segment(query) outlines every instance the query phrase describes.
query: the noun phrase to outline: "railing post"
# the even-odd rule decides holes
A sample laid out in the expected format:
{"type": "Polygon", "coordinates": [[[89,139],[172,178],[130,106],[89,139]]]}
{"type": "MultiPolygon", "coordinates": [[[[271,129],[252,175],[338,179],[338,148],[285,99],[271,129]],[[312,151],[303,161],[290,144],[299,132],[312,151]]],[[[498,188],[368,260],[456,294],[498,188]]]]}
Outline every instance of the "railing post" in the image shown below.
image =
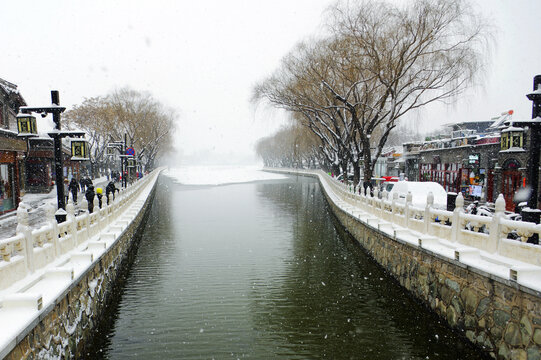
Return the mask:
{"type": "Polygon", "coordinates": [[[101,210],[99,207],[97,196],[96,195],[93,199],[93,208],[95,213],[94,217],[96,218],[96,222],[95,227],[97,227],[99,233],[100,230],[101,232],[101,210]]]}
{"type": "Polygon", "coordinates": [[[81,205],[83,213],[80,215],[82,218],[83,223],[81,231],[82,231],[83,237],[81,240],[81,243],[89,239],[89,221],[88,202],[85,196],[82,202],[81,201],[81,205]]]}
{"type": "Polygon", "coordinates": [[[18,207],[17,212],[17,218],[18,224],[16,228],[16,234],[24,234],[24,257],[27,270],[29,273],[33,273],[35,268],[34,260],[33,241],[32,233],[31,229],[29,225],[28,216],[27,205],[23,202],[21,202],[18,207]]]}
{"type": "Polygon", "coordinates": [[[391,202],[391,209],[393,222],[395,222],[396,210],[396,205],[398,198],[398,194],[396,191],[393,195],[391,202]]]}
{"type": "Polygon", "coordinates": [[[412,194],[409,190],[406,196],[406,201],[404,209],[405,223],[405,227],[408,228],[409,228],[410,220],[410,208],[412,201],[412,194]]]}
{"type": "Polygon", "coordinates": [[[78,233],[77,230],[77,226],[74,213],[74,206],[71,193],[70,193],[66,207],[68,226],[67,224],[68,232],[72,240],[73,247],[77,246],[78,244],[77,237],[78,233]]]}
{"type": "Polygon", "coordinates": [[[460,242],[461,232],[461,215],[464,211],[464,199],[461,191],[457,196],[455,202],[455,207],[453,211],[452,219],[451,232],[451,241],[456,243],[460,242]]]}
{"type": "Polygon", "coordinates": [[[57,257],[61,255],[61,249],[59,241],[59,235],[58,224],[55,215],[55,207],[51,203],[47,203],[44,207],[45,215],[48,223],[52,230],[53,245],[55,250],[55,256],[57,257]]]}
{"type": "Polygon", "coordinates": [[[492,253],[499,253],[501,241],[501,220],[504,216],[505,206],[505,200],[502,194],[499,194],[495,204],[495,213],[493,217],[490,225],[489,234],[489,246],[493,249],[492,253]]]}
{"type": "Polygon", "coordinates": [[[374,215],[378,216],[378,217],[382,218],[382,214],[379,208],[381,204],[380,202],[379,204],[379,197],[378,195],[379,193],[377,188],[374,189],[373,197],[374,215]]]}
{"type": "Polygon", "coordinates": [[[110,212],[110,206],[108,200],[104,205],[104,210],[105,214],[104,218],[105,222],[105,227],[109,226],[110,224],[110,220],[109,216],[110,212]]]}
{"type": "Polygon", "coordinates": [[[366,191],[366,196],[367,212],[374,214],[374,209],[372,199],[369,188],[367,188],[366,191]]]}
{"type": "Polygon", "coordinates": [[[430,231],[431,213],[430,211],[432,206],[434,202],[434,196],[432,192],[429,192],[427,196],[427,202],[425,207],[424,222],[424,233],[429,235],[430,231]]]}

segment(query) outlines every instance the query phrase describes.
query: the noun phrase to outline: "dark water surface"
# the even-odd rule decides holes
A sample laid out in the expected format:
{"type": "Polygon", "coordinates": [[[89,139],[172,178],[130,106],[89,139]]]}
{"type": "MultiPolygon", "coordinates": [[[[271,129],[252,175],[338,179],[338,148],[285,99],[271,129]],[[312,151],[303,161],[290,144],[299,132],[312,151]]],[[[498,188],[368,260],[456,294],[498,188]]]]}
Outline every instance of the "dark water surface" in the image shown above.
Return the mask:
{"type": "Polygon", "coordinates": [[[335,228],[318,183],[312,179],[302,178],[212,187],[178,186],[162,176],[149,220],[142,236],[138,253],[108,327],[102,337],[99,349],[91,352],[107,359],[243,359],[480,359],[478,352],[438,322],[436,318],[412,300],[348,238],[339,234],[335,228]]]}

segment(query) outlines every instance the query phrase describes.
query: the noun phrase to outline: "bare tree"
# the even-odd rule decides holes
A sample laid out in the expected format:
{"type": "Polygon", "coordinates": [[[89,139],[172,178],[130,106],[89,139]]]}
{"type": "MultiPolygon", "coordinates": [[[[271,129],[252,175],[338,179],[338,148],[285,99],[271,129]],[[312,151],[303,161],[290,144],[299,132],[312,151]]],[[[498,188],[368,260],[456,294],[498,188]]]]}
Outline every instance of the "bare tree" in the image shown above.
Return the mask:
{"type": "Polygon", "coordinates": [[[351,114],[356,126],[364,158],[364,180],[369,182],[373,167],[397,121],[410,111],[436,101],[451,101],[473,83],[484,63],[485,58],[483,51],[489,44],[488,27],[481,21],[482,17],[473,11],[466,0],[449,1],[441,0],[417,0],[412,5],[402,8],[371,0],[366,0],[354,4],[349,2],[339,3],[331,11],[332,19],[330,25],[334,38],[344,40],[347,45],[343,48],[346,55],[341,57],[347,67],[356,68],[357,79],[345,93],[330,85],[326,87],[344,106],[351,114]],[[378,139],[371,138],[379,129],[378,139]]]}
{"type": "Polygon", "coordinates": [[[254,88],[254,100],[265,99],[275,106],[294,112],[294,118],[304,124],[322,140],[322,150],[332,164],[341,166],[343,172],[352,164],[356,183],[359,179],[361,161],[363,166],[365,183],[370,180],[375,162],[399,120],[411,111],[435,101],[452,101],[476,80],[486,58],[483,52],[489,45],[488,29],[480,16],[471,10],[467,0],[417,0],[408,6],[400,7],[373,0],[365,0],[358,2],[338,2],[330,11],[329,28],[330,34],[327,38],[301,44],[285,57],[279,69],[269,78],[254,88]]]}
{"type": "Polygon", "coordinates": [[[133,146],[136,150],[145,167],[150,168],[154,167],[157,158],[171,149],[176,116],[175,111],[161,104],[148,93],[125,88],[114,92],[106,96],[85,99],[82,104],[76,106],[65,114],[65,118],[71,128],[75,128],[85,131],[88,135],[92,156],[92,162],[102,167],[108,167],[108,159],[106,155],[106,147],[109,142],[123,140],[126,133],[129,146],[133,146]]]}
{"type": "MultiPolygon", "coordinates": [[[[332,69],[335,64],[330,53],[332,49],[331,44],[326,39],[309,43],[301,43],[287,56],[283,59],[281,67],[269,78],[255,87],[253,101],[267,100],[273,105],[293,112],[293,119],[310,129],[321,141],[320,148],[326,160],[333,168],[334,172],[346,171],[351,155],[352,140],[354,136],[354,126],[350,119],[341,110],[339,101],[322,87],[323,81],[331,79],[334,73],[332,69]]],[[[338,80],[332,83],[340,83],[338,80]]]]}
{"type": "Polygon", "coordinates": [[[64,114],[64,119],[66,120],[68,128],[81,130],[85,132],[85,136],[89,144],[91,168],[94,169],[101,166],[105,167],[109,166],[106,154],[106,146],[108,141],[109,133],[111,126],[111,120],[105,99],[100,97],[86,98],[80,105],[76,105],[64,114]]]}
{"type": "Polygon", "coordinates": [[[305,127],[299,124],[294,124],[282,128],[273,135],[259,140],[256,145],[256,153],[263,159],[265,166],[274,167],[293,167],[300,168],[313,167],[319,165],[327,166],[320,157],[321,153],[319,150],[319,139],[309,130],[305,127]]]}

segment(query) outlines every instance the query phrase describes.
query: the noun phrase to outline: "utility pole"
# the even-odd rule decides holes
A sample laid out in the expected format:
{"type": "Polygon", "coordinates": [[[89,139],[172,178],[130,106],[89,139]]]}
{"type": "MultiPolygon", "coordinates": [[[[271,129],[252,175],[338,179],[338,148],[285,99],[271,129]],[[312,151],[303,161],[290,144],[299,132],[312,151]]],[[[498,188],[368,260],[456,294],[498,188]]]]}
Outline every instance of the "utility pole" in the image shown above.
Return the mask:
{"type": "Polygon", "coordinates": [[[534,78],[533,92],[527,95],[528,99],[532,101],[532,122],[530,126],[530,137],[528,165],[528,178],[531,189],[530,197],[528,201],[528,207],[531,209],[538,209],[539,168],[541,145],[540,133],[541,119],[541,75],[536,75],[534,78]]]}
{"type": "MultiPolygon", "coordinates": [[[[57,186],[57,197],[58,209],[65,209],[65,198],[63,180],[63,173],[62,150],[62,138],[60,135],[61,128],[60,113],[65,109],[59,107],[60,110],[56,111],[52,111],[53,115],[53,120],[55,124],[55,129],[59,134],[53,137],[54,141],[55,174],[55,179],[57,186]]],[[[60,105],[59,98],[59,92],[55,90],[51,90],[51,96],[52,104],[58,106],[60,105]]]]}

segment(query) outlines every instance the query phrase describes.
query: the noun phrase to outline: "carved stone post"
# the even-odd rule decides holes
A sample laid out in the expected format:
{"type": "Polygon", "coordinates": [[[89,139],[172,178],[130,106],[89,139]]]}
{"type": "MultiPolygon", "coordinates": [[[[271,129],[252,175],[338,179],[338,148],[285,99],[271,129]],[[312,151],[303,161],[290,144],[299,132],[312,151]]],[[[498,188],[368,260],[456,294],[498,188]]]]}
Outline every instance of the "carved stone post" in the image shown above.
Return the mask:
{"type": "Polygon", "coordinates": [[[74,247],[79,244],[78,243],[77,234],[78,236],[77,227],[75,216],[75,209],[72,197],[70,193],[67,205],[66,206],[67,218],[68,226],[67,224],[68,230],[68,234],[72,240],[73,247],[74,247]]]}
{"type": "Polygon", "coordinates": [[[461,215],[464,211],[464,199],[461,191],[457,196],[455,202],[455,207],[453,211],[452,222],[451,237],[451,241],[455,242],[459,242],[462,228],[461,227],[461,221],[460,219],[461,215]]]}
{"type": "Polygon", "coordinates": [[[31,228],[29,227],[28,210],[27,206],[24,202],[20,202],[19,206],[17,210],[17,218],[18,224],[16,228],[16,234],[23,234],[24,238],[24,257],[27,270],[29,273],[33,273],[35,269],[34,258],[34,245],[31,228]]]}
{"type": "Polygon", "coordinates": [[[505,200],[502,194],[499,194],[495,204],[495,213],[492,219],[489,230],[489,251],[492,251],[494,253],[499,253],[500,246],[501,240],[501,219],[504,218],[505,208],[505,200]]]}
{"type": "Polygon", "coordinates": [[[434,196],[432,192],[429,192],[427,196],[427,202],[425,207],[424,222],[424,233],[428,235],[430,232],[430,224],[432,220],[430,211],[433,205],[434,201],[434,196]]]}
{"type": "MultiPolygon", "coordinates": [[[[410,218],[410,209],[412,202],[412,194],[409,190],[406,196],[406,201],[404,211],[405,220],[405,224],[406,228],[409,228],[410,218]]],[[[396,194],[395,192],[393,195],[396,194]]]]}
{"type": "Polygon", "coordinates": [[[46,218],[46,222],[48,223],[52,230],[52,234],[53,244],[55,251],[55,256],[57,257],[61,255],[61,249],[59,241],[59,236],[58,223],[55,216],[55,206],[51,203],[46,203],[44,207],[45,214],[46,218]]]}

